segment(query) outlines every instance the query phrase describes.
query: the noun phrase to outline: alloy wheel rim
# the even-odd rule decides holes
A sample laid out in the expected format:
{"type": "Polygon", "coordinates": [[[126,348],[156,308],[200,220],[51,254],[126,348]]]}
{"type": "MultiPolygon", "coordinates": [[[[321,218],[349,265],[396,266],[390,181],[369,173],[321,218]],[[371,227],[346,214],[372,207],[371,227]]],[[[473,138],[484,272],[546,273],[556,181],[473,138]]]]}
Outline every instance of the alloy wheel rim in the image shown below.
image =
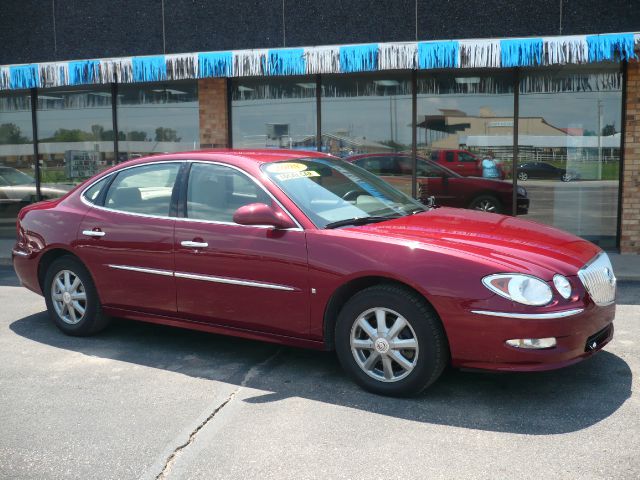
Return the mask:
{"type": "Polygon", "coordinates": [[[476,205],[476,210],[478,210],[488,212],[494,212],[496,211],[496,207],[494,203],[490,200],[483,200],[476,205]]]}
{"type": "Polygon", "coordinates": [[[528,176],[527,174],[522,172],[522,174],[521,172],[518,176],[518,178],[521,180],[527,180],[528,176]]]}
{"type": "Polygon", "coordinates": [[[354,322],[351,330],[350,341],[351,350],[356,362],[363,372],[376,380],[388,383],[396,382],[405,378],[413,371],[417,364],[419,350],[419,346],[416,334],[409,322],[400,314],[392,310],[382,307],[374,307],[360,314],[354,322]]]}
{"type": "Polygon", "coordinates": [[[55,275],[51,287],[51,296],[54,308],[57,314],[62,321],[68,324],[73,325],[78,324],[84,317],[87,306],[87,297],[85,288],[78,275],[69,270],[62,270],[55,275]]]}

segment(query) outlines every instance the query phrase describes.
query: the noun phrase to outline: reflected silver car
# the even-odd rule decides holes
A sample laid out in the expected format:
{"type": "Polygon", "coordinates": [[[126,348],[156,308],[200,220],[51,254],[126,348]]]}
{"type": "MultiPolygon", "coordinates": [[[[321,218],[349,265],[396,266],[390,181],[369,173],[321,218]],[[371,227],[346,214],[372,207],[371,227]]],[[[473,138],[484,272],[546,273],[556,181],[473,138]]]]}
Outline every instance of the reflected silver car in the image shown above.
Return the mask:
{"type": "MultiPolygon", "coordinates": [[[[0,166],[0,225],[14,225],[18,213],[22,207],[37,200],[36,183],[33,177],[12,167],[0,166]]],[[[70,184],[61,184],[59,185],[41,184],[41,191],[42,199],[48,199],[61,197],[74,187],[70,184]]]]}

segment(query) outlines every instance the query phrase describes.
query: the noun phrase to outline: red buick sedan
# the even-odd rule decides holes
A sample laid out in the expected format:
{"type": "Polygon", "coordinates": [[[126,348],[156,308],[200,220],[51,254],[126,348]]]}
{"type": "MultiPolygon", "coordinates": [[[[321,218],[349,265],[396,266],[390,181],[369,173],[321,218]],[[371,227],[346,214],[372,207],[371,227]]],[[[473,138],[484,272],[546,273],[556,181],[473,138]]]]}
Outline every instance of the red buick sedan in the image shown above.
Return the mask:
{"type": "Polygon", "coordinates": [[[355,381],[370,391],[392,395],[416,394],[435,381],[447,365],[488,370],[546,370],[573,364],[602,348],[612,338],[616,281],[607,255],[591,243],[553,228],[505,216],[451,208],[427,208],[357,166],[317,152],[261,151],[201,151],[137,159],[119,165],[92,178],[62,198],[27,206],[19,214],[17,240],[13,253],[14,266],[24,286],[44,296],[52,319],[65,334],[90,335],[104,328],[112,316],[319,349],[335,349],[342,366],[355,381]]]}

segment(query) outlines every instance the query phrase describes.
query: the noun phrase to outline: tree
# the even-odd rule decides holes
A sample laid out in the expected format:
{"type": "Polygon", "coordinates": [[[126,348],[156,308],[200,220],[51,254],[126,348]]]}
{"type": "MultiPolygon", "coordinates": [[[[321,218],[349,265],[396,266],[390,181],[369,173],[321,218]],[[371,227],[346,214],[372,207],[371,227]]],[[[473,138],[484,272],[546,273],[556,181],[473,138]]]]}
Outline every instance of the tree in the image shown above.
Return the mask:
{"type": "Polygon", "coordinates": [[[602,132],[601,135],[604,136],[612,136],[616,134],[617,133],[616,131],[615,124],[607,124],[602,128],[602,132]]]}
{"type": "Polygon", "coordinates": [[[161,141],[169,142],[178,142],[182,139],[179,137],[177,137],[177,133],[175,129],[161,127],[157,127],[155,131],[155,142],[163,142],[161,141]]]}
{"type": "Polygon", "coordinates": [[[31,142],[28,138],[22,135],[20,127],[12,123],[6,123],[0,125],[0,144],[22,144],[31,142]]]}

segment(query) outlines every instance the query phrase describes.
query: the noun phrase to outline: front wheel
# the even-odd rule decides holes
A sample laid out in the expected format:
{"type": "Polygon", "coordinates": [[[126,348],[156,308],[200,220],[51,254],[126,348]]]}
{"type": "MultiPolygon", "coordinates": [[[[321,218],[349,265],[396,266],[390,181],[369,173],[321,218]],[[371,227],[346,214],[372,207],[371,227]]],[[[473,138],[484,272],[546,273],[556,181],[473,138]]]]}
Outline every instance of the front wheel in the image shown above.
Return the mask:
{"type": "Polygon", "coordinates": [[[560,179],[561,179],[562,182],[569,182],[572,180],[572,176],[570,174],[566,173],[562,174],[560,179]]]}
{"type": "Polygon", "coordinates": [[[518,175],[518,179],[522,181],[526,181],[528,178],[528,174],[525,172],[519,172],[518,175]]]}
{"type": "Polygon", "coordinates": [[[473,200],[469,206],[469,209],[477,210],[486,212],[495,213],[502,213],[502,206],[498,199],[490,195],[481,195],[473,200]]]}
{"type": "Polygon", "coordinates": [[[109,319],[102,311],[97,292],[90,274],[81,262],[72,256],[63,256],[52,263],[46,273],[43,289],[48,312],[55,325],[66,334],[76,336],[86,336],[94,334],[106,327],[109,319]]]}
{"type": "Polygon", "coordinates": [[[378,285],[366,289],[353,296],[345,305],[339,314],[336,326],[336,350],[340,363],[353,380],[366,390],[382,395],[405,396],[418,394],[438,379],[448,362],[449,351],[445,333],[436,314],[423,298],[404,288],[392,285],[378,285]]]}

